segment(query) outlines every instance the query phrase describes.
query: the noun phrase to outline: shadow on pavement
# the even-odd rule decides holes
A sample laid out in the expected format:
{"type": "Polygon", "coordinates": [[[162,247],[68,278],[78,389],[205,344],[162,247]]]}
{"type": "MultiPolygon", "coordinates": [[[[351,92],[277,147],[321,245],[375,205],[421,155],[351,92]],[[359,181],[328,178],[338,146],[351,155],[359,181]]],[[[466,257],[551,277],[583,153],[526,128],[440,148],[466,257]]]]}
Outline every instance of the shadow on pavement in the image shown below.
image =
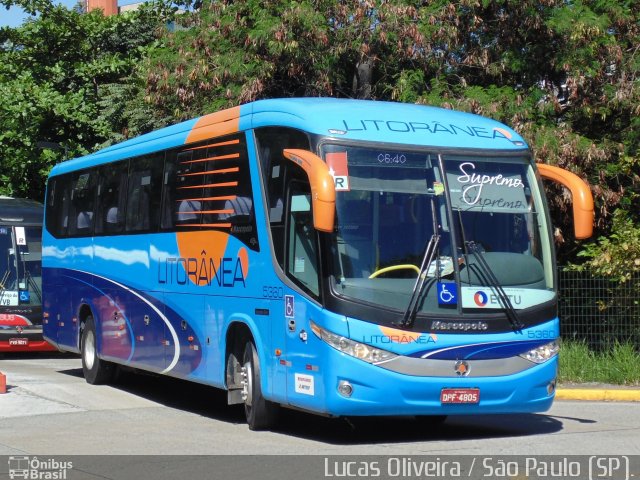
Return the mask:
{"type": "MultiPolygon", "coordinates": [[[[273,432],[338,445],[352,445],[378,443],[399,443],[429,441],[458,441],[487,438],[521,437],[554,433],[563,430],[562,418],[541,414],[523,414],[451,416],[442,424],[417,420],[413,417],[372,417],[328,418],[283,408],[278,426],[273,432]]],[[[219,421],[235,424],[245,423],[243,405],[227,405],[226,392],[212,387],[158,375],[122,371],[112,387],[169,407],[186,411],[219,421]]],[[[59,371],[64,374],[82,378],[82,368],[59,371]]]]}

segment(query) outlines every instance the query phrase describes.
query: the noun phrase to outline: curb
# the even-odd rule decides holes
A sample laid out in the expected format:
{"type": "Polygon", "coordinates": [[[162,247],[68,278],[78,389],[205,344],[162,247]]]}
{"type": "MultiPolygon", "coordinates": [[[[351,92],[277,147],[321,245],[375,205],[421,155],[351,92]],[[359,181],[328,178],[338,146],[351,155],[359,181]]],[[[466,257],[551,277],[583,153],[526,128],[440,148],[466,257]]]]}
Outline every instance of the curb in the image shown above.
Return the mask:
{"type": "Polygon", "coordinates": [[[612,401],[635,402],[640,402],[640,389],[597,389],[575,388],[557,388],[555,398],[558,400],[572,400],[595,401],[612,401]]]}

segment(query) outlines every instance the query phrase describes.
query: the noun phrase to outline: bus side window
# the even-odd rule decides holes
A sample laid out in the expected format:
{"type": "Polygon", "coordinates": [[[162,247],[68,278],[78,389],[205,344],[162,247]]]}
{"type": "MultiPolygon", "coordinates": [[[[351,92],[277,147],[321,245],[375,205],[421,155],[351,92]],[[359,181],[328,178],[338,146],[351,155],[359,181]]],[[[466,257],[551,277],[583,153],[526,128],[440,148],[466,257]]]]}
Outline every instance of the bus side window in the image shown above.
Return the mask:
{"type": "Polygon", "coordinates": [[[262,153],[263,159],[266,163],[269,170],[268,181],[268,209],[271,232],[275,255],[279,265],[284,269],[284,214],[283,210],[284,202],[284,191],[285,187],[284,176],[285,169],[283,163],[284,157],[280,154],[273,154],[268,147],[262,153]]]}
{"type": "Polygon", "coordinates": [[[250,169],[244,133],[209,139],[177,149],[168,150],[163,181],[162,229],[178,231],[201,230],[216,230],[225,232],[237,238],[254,251],[259,251],[259,247],[255,221],[250,169]]]}
{"type": "Polygon", "coordinates": [[[166,230],[171,230],[174,226],[174,221],[173,221],[176,205],[174,180],[175,182],[176,161],[177,149],[172,149],[166,152],[162,186],[162,202],[161,225],[161,229],[166,230]]]}
{"type": "Polygon", "coordinates": [[[67,221],[68,228],[67,232],[69,236],[89,236],[93,235],[95,195],[96,191],[96,176],[94,172],[81,172],[73,180],[67,221]]]}
{"type": "Polygon", "coordinates": [[[289,161],[285,160],[282,151],[287,148],[295,148],[310,150],[310,142],[307,133],[289,128],[275,127],[268,127],[256,130],[257,148],[262,171],[267,203],[267,212],[275,256],[280,267],[284,269],[284,262],[285,248],[284,243],[285,235],[283,210],[286,184],[285,178],[289,161]]]}
{"type": "Polygon", "coordinates": [[[288,240],[287,244],[288,248],[286,270],[287,274],[306,290],[317,298],[320,293],[319,287],[318,252],[317,233],[313,226],[313,219],[311,207],[311,196],[308,185],[298,182],[293,182],[289,191],[288,240]]]}
{"type": "Polygon", "coordinates": [[[57,229],[56,218],[56,214],[54,213],[55,199],[57,189],[60,185],[59,178],[52,177],[48,179],[46,188],[47,193],[46,202],[46,212],[45,225],[47,230],[52,234],[57,237],[59,233],[57,229]]]}
{"type": "Polygon", "coordinates": [[[126,230],[130,232],[154,231],[158,228],[160,219],[163,164],[163,153],[153,156],[141,157],[131,160],[128,179],[127,203],[126,212],[126,230]]]}
{"type": "Polygon", "coordinates": [[[68,214],[71,191],[71,178],[68,174],[50,178],[48,185],[47,200],[46,229],[55,237],[60,238],[67,236],[68,214]]]}
{"type": "Polygon", "coordinates": [[[217,141],[206,149],[206,159],[202,208],[203,212],[202,219],[203,226],[209,226],[223,229],[228,231],[254,251],[259,251],[258,239],[255,224],[255,219],[251,178],[245,133],[226,137],[223,141],[217,141]]]}
{"type": "Polygon", "coordinates": [[[96,234],[104,233],[106,234],[121,233],[124,229],[124,217],[128,168],[128,161],[102,166],[99,171],[100,183],[98,187],[98,198],[95,229],[96,234]]]}
{"type": "Polygon", "coordinates": [[[205,178],[206,156],[206,149],[193,150],[189,149],[178,153],[174,158],[171,166],[170,189],[173,193],[172,218],[172,225],[177,226],[184,225],[194,226],[202,224],[203,196],[203,186],[205,178]]]}

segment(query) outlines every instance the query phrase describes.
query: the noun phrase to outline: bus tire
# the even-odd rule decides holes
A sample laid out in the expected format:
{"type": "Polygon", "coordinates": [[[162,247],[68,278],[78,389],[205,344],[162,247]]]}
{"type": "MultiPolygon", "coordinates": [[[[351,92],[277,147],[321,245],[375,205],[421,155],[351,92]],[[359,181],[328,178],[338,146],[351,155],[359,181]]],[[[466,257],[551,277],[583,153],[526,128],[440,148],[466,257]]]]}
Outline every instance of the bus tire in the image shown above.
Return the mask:
{"type": "Polygon", "coordinates": [[[260,379],[260,368],[259,361],[256,349],[253,343],[250,341],[246,343],[243,356],[243,363],[244,385],[243,393],[246,419],[250,430],[263,430],[268,429],[274,426],[277,420],[279,406],[265,399],[262,394],[260,379]]]}
{"type": "Polygon", "coordinates": [[[85,321],[84,327],[81,338],[81,353],[83,374],[87,383],[95,385],[109,383],[114,377],[115,367],[114,365],[99,358],[97,351],[97,340],[95,322],[92,316],[88,316],[85,321]]]}

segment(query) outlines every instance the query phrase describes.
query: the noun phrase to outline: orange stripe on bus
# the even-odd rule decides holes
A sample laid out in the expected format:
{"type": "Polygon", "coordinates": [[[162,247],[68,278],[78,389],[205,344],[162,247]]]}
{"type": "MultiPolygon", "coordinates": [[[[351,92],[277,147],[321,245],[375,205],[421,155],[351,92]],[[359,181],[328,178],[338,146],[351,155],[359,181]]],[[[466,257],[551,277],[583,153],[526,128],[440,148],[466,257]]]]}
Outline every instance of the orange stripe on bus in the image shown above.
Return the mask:
{"type": "Polygon", "coordinates": [[[217,174],[224,173],[239,172],[239,167],[230,167],[232,168],[221,169],[202,172],[191,173],[187,174],[180,175],[181,177],[194,176],[210,174],[217,174]]]}
{"type": "Polygon", "coordinates": [[[210,157],[202,159],[193,160],[181,162],[179,163],[184,164],[200,163],[208,161],[224,160],[225,159],[239,158],[239,153],[233,153],[235,154],[230,154],[210,157]]]}
{"type": "Polygon", "coordinates": [[[229,186],[238,186],[238,182],[234,182],[226,182],[215,184],[210,184],[200,185],[190,186],[178,187],[178,189],[185,189],[206,188],[213,188],[229,186]]]}
{"type": "Polygon", "coordinates": [[[219,223],[205,224],[201,224],[197,223],[199,224],[185,224],[175,225],[178,227],[212,227],[225,228],[229,228],[231,227],[231,223],[219,223]]]}
{"type": "Polygon", "coordinates": [[[204,149],[230,145],[239,144],[239,140],[237,138],[236,140],[232,140],[228,141],[205,145],[204,146],[189,148],[182,150],[182,152],[188,151],[192,151],[204,149]]]}
{"type": "Polygon", "coordinates": [[[205,115],[198,119],[186,139],[185,143],[190,143],[213,138],[229,134],[239,132],[240,106],[205,115]]]}
{"type": "Polygon", "coordinates": [[[237,197],[237,195],[229,195],[227,196],[208,197],[196,198],[191,198],[179,199],[175,201],[177,202],[190,201],[208,201],[229,200],[235,200],[237,197]]]}

